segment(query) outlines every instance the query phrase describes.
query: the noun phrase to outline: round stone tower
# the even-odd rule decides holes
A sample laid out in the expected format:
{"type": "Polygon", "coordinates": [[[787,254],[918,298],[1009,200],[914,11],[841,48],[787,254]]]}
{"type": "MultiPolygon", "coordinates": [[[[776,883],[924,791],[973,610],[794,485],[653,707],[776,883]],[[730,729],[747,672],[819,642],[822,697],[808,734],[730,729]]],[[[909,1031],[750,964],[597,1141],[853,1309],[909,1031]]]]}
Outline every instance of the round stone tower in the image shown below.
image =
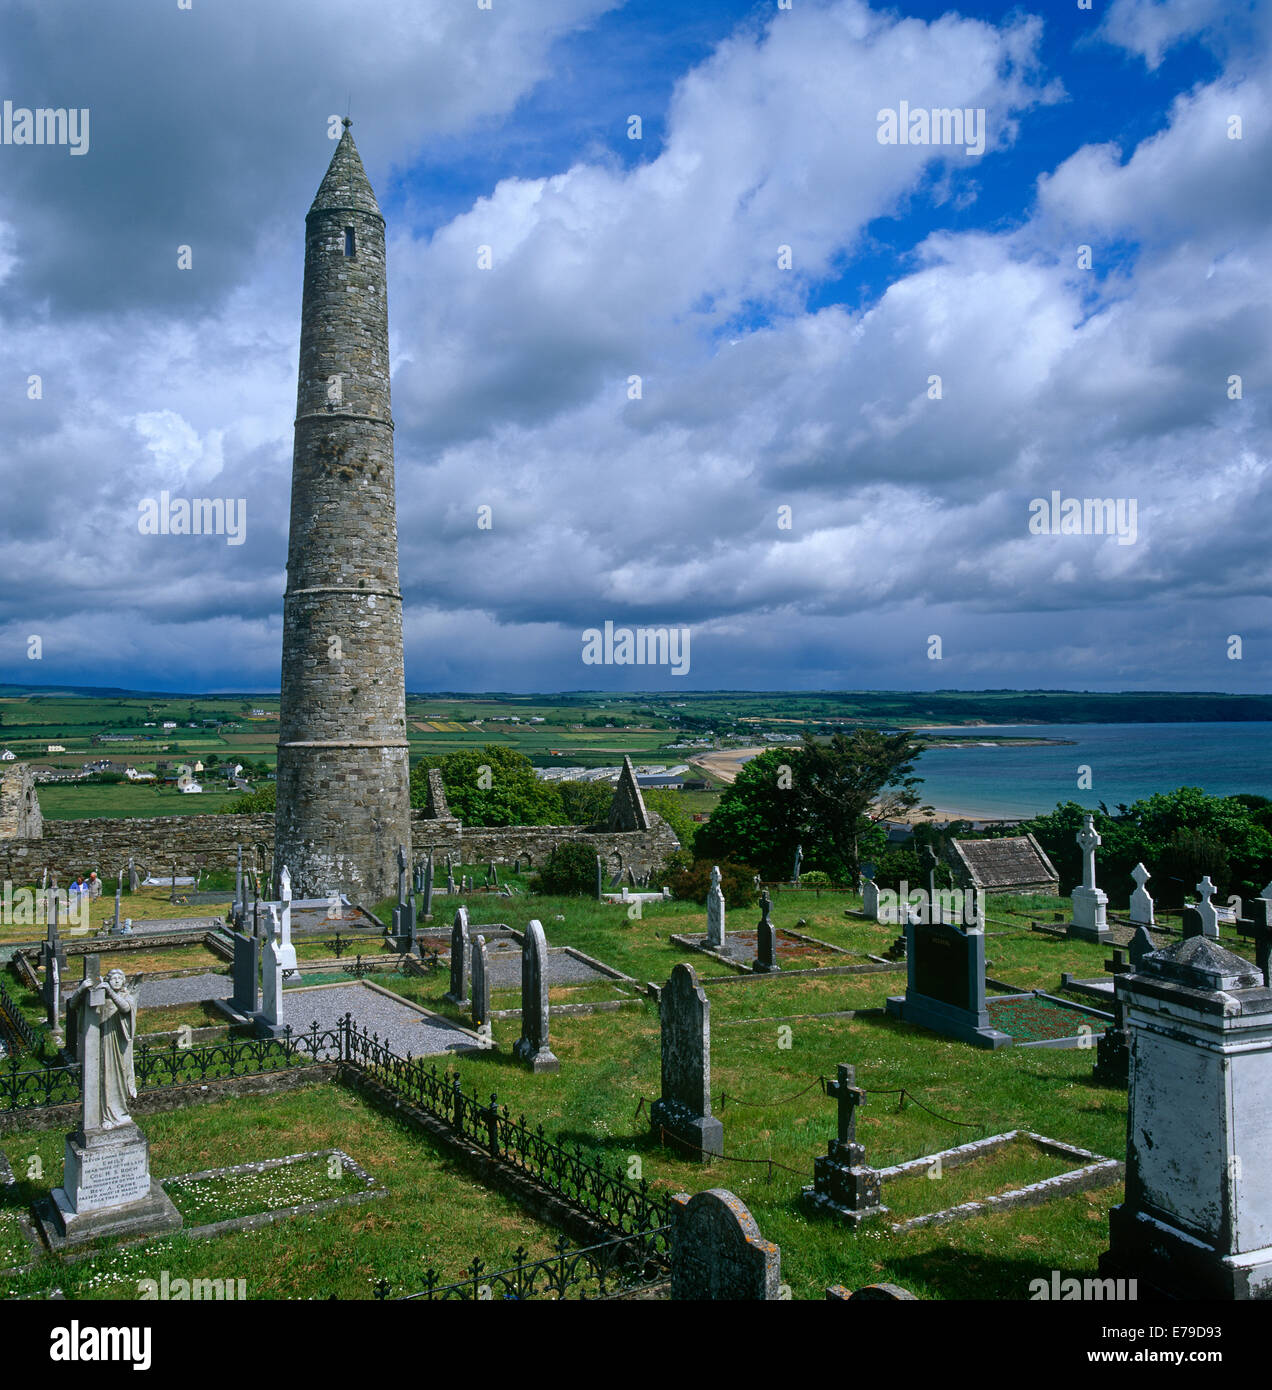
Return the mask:
{"type": "Polygon", "coordinates": [[[297,897],[321,897],[338,890],[369,905],[396,890],[398,844],[410,847],[409,776],[387,319],[385,225],[345,119],[343,134],[306,219],[306,247],[282,664],[274,877],[287,865],[297,897]]]}

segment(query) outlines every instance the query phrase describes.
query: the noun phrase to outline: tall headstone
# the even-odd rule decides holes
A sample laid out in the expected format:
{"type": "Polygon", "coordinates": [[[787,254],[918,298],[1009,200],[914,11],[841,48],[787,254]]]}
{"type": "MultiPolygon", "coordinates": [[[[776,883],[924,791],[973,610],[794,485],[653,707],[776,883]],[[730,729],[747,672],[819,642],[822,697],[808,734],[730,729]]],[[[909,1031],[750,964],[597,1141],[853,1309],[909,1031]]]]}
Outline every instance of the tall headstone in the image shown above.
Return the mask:
{"type": "Polygon", "coordinates": [[[1083,883],[1074,888],[1071,896],[1072,916],[1069,932],[1071,936],[1091,940],[1103,940],[1107,935],[1107,895],[1096,886],[1095,869],[1095,851],[1103,841],[1095,829],[1093,814],[1084,815],[1082,828],[1075,837],[1083,853],[1083,883]]]}
{"type": "Polygon", "coordinates": [[[256,1018],[256,1034],[261,1037],[279,1037],[284,1031],[283,1006],[283,984],[284,972],[281,949],[272,933],[265,941],[261,949],[262,981],[261,1006],[256,1018]]]}
{"type": "Polygon", "coordinates": [[[489,963],[485,936],[478,934],[474,940],[472,952],[471,1007],[471,1018],[474,1028],[480,1028],[490,1022],[490,986],[489,963]]]}
{"type": "Polygon", "coordinates": [[[927,921],[938,922],[942,921],[936,885],[936,870],[939,862],[936,854],[930,845],[924,845],[919,852],[919,863],[926,876],[927,906],[927,921]]]}
{"type": "Polygon", "coordinates": [[[525,932],[522,945],[522,1000],[521,1005],[522,1033],[514,1048],[514,1055],[536,1073],[554,1073],[559,1071],[560,1063],[549,1047],[549,990],[547,978],[548,948],[542,924],[537,920],[531,920],[525,932]]]}
{"type": "Polygon", "coordinates": [[[985,937],[982,929],[963,930],[951,924],[918,922],[919,909],[906,904],[906,929],[907,989],[904,997],[889,997],[886,1002],[887,1014],[978,1046],[995,1049],[1010,1044],[1010,1036],[990,1026],[985,996],[985,937]]]}
{"type": "Polygon", "coordinates": [[[1238,932],[1252,939],[1255,949],[1256,963],[1263,976],[1265,984],[1272,985],[1272,883],[1270,883],[1250,905],[1251,918],[1238,924],[1238,932]]]}
{"type": "Polygon", "coordinates": [[[1218,913],[1212,900],[1217,888],[1207,874],[1196,886],[1199,900],[1196,906],[1196,910],[1200,916],[1204,935],[1216,940],[1219,936],[1218,913]]]}
{"type": "Polygon", "coordinates": [[[674,1301],[769,1301],[781,1298],[780,1248],[763,1238],[747,1206],[734,1194],[722,1189],[709,1189],[690,1196],[683,1193],[672,1196],[671,1297],[674,1301]]]}
{"type": "Polygon", "coordinates": [[[137,1095],[133,1060],[137,1007],[122,971],[115,969],[104,980],[95,974],[85,979],[70,1000],[77,1033],[76,1052],[81,1068],[82,1111],[80,1127],[66,1138],[63,1186],[51,1193],[51,1208],[36,1208],[52,1244],[71,1245],[99,1237],[176,1229],[183,1220],[149,1170],[148,1141],[130,1117],[127,1104],[137,1095]]]}
{"type": "Polygon", "coordinates": [[[138,892],[139,884],[139,879],[135,865],[134,858],[130,855],[128,861],[128,872],[129,890],[130,894],[134,894],[138,892]]]}
{"type": "Polygon", "coordinates": [[[760,897],[761,917],[757,927],[757,952],[752,968],[755,973],[772,973],[780,971],[780,966],[777,961],[776,930],[770,919],[771,900],[767,890],[762,890],[760,897]]]}
{"type": "Polygon", "coordinates": [[[651,1126],[654,1134],[665,1135],[687,1147],[693,1156],[706,1161],[712,1155],[723,1154],[723,1128],[721,1120],[712,1116],[710,1093],[710,1004],[692,967],[683,961],[675,966],[660,999],[661,1053],[661,1095],[651,1108],[651,1126]]]}
{"type": "Polygon", "coordinates": [[[385,253],[385,224],[345,119],[344,130],[306,219],[305,261],[283,638],[274,863],[289,865],[298,897],[309,900],[340,891],[354,901],[375,903],[392,893],[394,847],[410,844],[409,743],[406,734],[401,590],[399,580],[385,253]],[[332,634],[340,637],[340,659],[332,659],[332,634]]]}
{"type": "Polygon", "coordinates": [[[862,911],[864,916],[870,920],[876,922],[880,921],[879,889],[875,879],[876,866],[872,863],[863,863],[861,867],[864,878],[862,893],[863,902],[862,911]]]}
{"type": "Polygon", "coordinates": [[[799,886],[802,860],[802,844],[797,844],[793,868],[792,881],[795,886],[799,886]]]}
{"type": "Polygon", "coordinates": [[[1202,934],[1144,956],[1135,973],[1120,977],[1115,986],[1125,1006],[1130,1052],[1125,1199],[1110,1212],[1110,1247],[1099,1263],[1101,1277],[1136,1279],[1140,1298],[1253,1300],[1272,1298],[1272,1168],[1262,1159],[1272,1145],[1272,993],[1255,967],[1202,934]]]}
{"type": "Polygon", "coordinates": [[[466,907],[460,907],[455,914],[452,927],[450,953],[450,988],[445,998],[461,1008],[469,1001],[469,946],[468,913],[466,907]]]}
{"type": "Polygon", "coordinates": [[[881,1205],[882,1180],[878,1171],[865,1165],[865,1149],[856,1137],[856,1112],[866,1101],[866,1092],[856,1085],[854,1067],[839,1063],[835,1082],[827,1082],[827,1090],[838,1102],[837,1138],[830,1140],[827,1155],[814,1161],[814,1185],[802,1189],[805,1207],[828,1214],[849,1227],[856,1227],[868,1218],[885,1213],[887,1209],[881,1205]]]}
{"type": "Polygon", "coordinates": [[[434,891],[434,851],[430,848],[424,865],[422,877],[422,900],[421,913],[423,921],[428,922],[432,920],[432,903],[434,891]]]}
{"type": "Polygon", "coordinates": [[[726,908],[721,886],[721,871],[717,865],[711,870],[711,881],[707,899],[707,931],[706,938],[708,945],[718,947],[723,946],[726,933],[726,908]]]}
{"type": "Polygon", "coordinates": [[[123,876],[123,869],[121,868],[118,873],[113,926],[116,933],[119,933],[121,922],[121,907],[123,876]]]}
{"type": "Polygon", "coordinates": [[[255,1015],[258,1011],[258,978],[261,941],[257,934],[231,933],[234,954],[232,971],[233,991],[231,1002],[234,1009],[240,1014],[247,1016],[255,1015]]]}
{"type": "Polygon", "coordinates": [[[280,923],[279,946],[281,964],[285,975],[299,977],[297,953],[291,936],[292,888],[290,873],[285,864],[280,875],[280,923]]]}
{"type": "Polygon", "coordinates": [[[447,894],[452,895],[456,893],[457,889],[456,881],[454,875],[452,862],[448,858],[447,867],[447,894]]]}
{"type": "Polygon", "coordinates": [[[1131,874],[1136,886],[1130,897],[1128,917],[1132,923],[1150,928],[1154,926],[1154,901],[1147,891],[1145,885],[1152,876],[1141,861],[1132,869],[1131,874]]]}
{"type": "Polygon", "coordinates": [[[46,1010],[46,1021],[50,1036],[55,1046],[62,1047],[64,1039],[61,1021],[62,970],[56,954],[50,951],[46,942],[44,950],[44,974],[42,995],[46,1010]]]}
{"type": "Polygon", "coordinates": [[[596,879],[595,892],[597,901],[603,900],[604,886],[604,869],[601,855],[596,855],[596,879]]]}

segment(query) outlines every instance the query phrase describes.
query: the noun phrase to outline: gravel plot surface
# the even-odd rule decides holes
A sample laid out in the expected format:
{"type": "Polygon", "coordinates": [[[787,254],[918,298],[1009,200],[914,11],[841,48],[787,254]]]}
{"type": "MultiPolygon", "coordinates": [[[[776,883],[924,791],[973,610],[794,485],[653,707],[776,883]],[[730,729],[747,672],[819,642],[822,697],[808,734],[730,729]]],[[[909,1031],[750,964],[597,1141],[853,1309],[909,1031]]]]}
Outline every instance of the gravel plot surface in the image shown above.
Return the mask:
{"type": "MultiPolygon", "coordinates": [[[[521,983],[521,949],[514,944],[499,942],[486,944],[492,989],[518,987],[521,983]]],[[[561,949],[549,949],[547,966],[547,984],[554,985],[581,983],[610,978],[561,949]]],[[[480,933],[473,931],[472,938],[480,933]]]]}
{"type": "Polygon", "coordinates": [[[174,979],[142,980],[139,989],[138,1007],[151,1007],[190,1003],[220,998],[229,998],[233,992],[233,985],[230,976],[207,973],[174,979]]]}
{"type": "Polygon", "coordinates": [[[320,1029],[334,1028],[347,1012],[359,1028],[375,1034],[395,1052],[420,1056],[470,1049],[478,1046],[471,1037],[439,1017],[423,1015],[361,983],[324,988],[288,990],[284,997],[285,1020],[297,1031],[307,1031],[316,1019],[320,1029]]]}

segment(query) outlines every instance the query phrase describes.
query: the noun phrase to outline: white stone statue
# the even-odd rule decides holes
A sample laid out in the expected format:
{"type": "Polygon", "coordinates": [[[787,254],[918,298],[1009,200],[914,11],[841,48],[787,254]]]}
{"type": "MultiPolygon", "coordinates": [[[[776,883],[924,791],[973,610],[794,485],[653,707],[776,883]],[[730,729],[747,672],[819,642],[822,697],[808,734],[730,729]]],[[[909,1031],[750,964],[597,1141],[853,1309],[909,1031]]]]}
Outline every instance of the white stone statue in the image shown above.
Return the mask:
{"type": "Polygon", "coordinates": [[[68,1001],[68,1014],[76,1018],[78,1053],[81,1064],[85,1131],[113,1129],[131,1123],[127,1103],[137,1095],[133,1060],[137,1007],[135,996],[129,991],[124,972],[117,968],[110,971],[104,980],[84,981],[68,1001]]]}

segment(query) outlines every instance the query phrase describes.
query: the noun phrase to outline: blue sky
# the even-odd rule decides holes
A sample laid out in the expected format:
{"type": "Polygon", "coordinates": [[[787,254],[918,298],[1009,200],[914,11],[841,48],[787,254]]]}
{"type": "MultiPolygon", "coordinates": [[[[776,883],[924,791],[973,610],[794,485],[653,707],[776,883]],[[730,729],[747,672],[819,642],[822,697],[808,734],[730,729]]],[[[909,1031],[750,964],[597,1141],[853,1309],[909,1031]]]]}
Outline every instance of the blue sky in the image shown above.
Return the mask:
{"type": "Polygon", "coordinates": [[[54,0],[0,2],[0,98],[91,109],[90,153],[0,144],[0,384],[6,583],[0,591],[0,681],[193,689],[277,687],[305,212],[329,159],[328,116],[346,110],[386,217],[408,689],[891,688],[1269,689],[1269,560],[1255,541],[1272,520],[1269,498],[1269,6],[1196,0],[872,8],[860,0],[674,5],[615,0],[495,0],[491,11],[454,0],[384,0],[361,7],[356,27],[334,0],[103,13],[54,0]],[[605,623],[688,628],[691,669],[583,665],[584,632],[605,623]],[[243,499],[246,539],[140,535],[138,509],[161,493],[243,499]],[[905,100],[912,108],[985,110],[987,149],[880,145],[877,112],[905,100]],[[1134,535],[1031,533],[1031,505],[1052,495],[1134,504],[1134,535]],[[477,246],[494,247],[493,271],[476,268],[477,246]]]}

